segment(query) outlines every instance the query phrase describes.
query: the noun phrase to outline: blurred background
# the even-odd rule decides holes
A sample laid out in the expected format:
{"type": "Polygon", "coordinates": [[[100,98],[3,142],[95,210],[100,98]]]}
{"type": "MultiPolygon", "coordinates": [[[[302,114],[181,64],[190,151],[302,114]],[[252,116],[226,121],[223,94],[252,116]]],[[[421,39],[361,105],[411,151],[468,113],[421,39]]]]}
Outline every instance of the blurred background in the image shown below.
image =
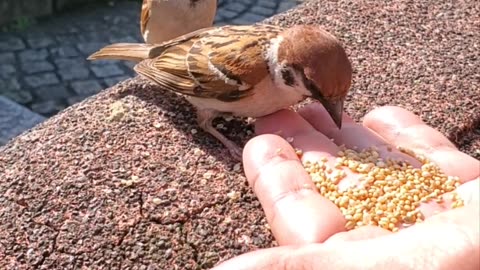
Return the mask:
{"type": "MultiPolygon", "coordinates": [[[[140,36],[139,19],[142,0],[119,0],[115,1],[95,0],[0,0],[0,145],[4,144],[11,138],[54,115],[63,109],[121,81],[135,76],[131,63],[116,61],[102,61],[88,62],[86,57],[107,44],[118,42],[144,42],[140,36]]],[[[215,25],[232,24],[251,24],[299,5],[299,0],[219,0],[215,25]]]]}

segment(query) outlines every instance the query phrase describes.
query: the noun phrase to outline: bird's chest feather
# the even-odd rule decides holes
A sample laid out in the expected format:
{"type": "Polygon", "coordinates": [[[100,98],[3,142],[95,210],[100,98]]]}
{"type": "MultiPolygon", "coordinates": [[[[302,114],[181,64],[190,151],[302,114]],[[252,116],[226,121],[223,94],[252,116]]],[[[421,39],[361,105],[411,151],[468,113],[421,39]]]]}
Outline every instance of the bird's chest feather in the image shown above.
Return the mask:
{"type": "Polygon", "coordinates": [[[276,86],[269,75],[258,84],[257,84],[253,90],[254,94],[240,100],[232,102],[225,102],[215,99],[208,99],[189,96],[186,99],[199,109],[210,109],[225,113],[230,113],[236,116],[245,117],[259,117],[267,115],[300,102],[304,97],[296,91],[286,88],[276,86]]]}

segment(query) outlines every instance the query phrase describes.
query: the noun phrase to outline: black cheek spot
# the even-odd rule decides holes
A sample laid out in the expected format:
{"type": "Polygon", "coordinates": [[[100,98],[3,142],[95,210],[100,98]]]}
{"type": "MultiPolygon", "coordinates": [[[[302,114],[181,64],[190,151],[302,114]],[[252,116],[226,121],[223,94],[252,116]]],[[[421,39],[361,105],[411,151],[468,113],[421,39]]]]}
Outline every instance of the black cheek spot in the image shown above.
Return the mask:
{"type": "Polygon", "coordinates": [[[293,86],[295,84],[295,80],[293,75],[291,71],[287,69],[285,69],[281,71],[281,74],[285,84],[288,86],[293,86]]]}

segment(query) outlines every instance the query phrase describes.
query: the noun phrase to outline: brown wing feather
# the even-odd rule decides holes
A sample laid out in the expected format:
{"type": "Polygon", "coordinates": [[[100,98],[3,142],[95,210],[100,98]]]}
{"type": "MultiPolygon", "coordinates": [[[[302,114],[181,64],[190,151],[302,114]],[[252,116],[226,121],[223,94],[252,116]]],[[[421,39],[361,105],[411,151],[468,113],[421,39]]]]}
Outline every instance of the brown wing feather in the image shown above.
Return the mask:
{"type": "Polygon", "coordinates": [[[256,25],[253,31],[251,26],[228,26],[217,32],[213,32],[207,37],[199,39],[192,47],[187,58],[187,63],[191,76],[198,82],[201,87],[201,93],[197,88],[196,95],[214,97],[224,101],[234,101],[249,96],[251,92],[252,87],[258,83],[269,74],[268,67],[263,54],[271,39],[280,33],[283,28],[267,25],[256,25]]]}
{"type": "Polygon", "coordinates": [[[150,51],[155,47],[155,45],[134,43],[118,43],[109,45],[102,48],[88,57],[87,60],[110,59],[121,60],[125,60],[137,62],[149,58],[150,51]]]}
{"type": "Polygon", "coordinates": [[[187,72],[185,65],[185,60],[187,52],[190,47],[189,45],[190,41],[185,42],[185,43],[165,49],[160,56],[152,59],[148,59],[141,62],[134,67],[135,71],[144,76],[168,90],[185,94],[189,94],[195,88],[195,84],[187,72]]]}
{"type": "Polygon", "coordinates": [[[226,26],[211,30],[203,29],[158,45],[151,51],[150,55],[153,59],[144,60],[135,66],[135,71],[167,89],[176,92],[187,95],[206,98],[214,98],[224,101],[235,101],[250,95],[252,87],[268,75],[268,68],[263,56],[266,47],[269,43],[270,39],[277,35],[282,29],[277,27],[258,25],[253,32],[251,26],[226,26]]]}

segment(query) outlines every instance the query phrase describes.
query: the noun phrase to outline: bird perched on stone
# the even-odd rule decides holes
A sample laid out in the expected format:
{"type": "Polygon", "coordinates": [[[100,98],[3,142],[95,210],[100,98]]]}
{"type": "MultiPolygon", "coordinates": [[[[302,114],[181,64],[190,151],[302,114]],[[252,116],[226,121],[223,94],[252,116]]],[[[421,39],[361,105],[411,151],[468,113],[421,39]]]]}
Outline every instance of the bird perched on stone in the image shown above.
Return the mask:
{"type": "Polygon", "coordinates": [[[100,59],[112,59],[136,61],[135,71],[163,88],[183,95],[197,110],[197,120],[200,127],[215,137],[227,147],[235,158],[241,159],[242,149],[212,126],[212,120],[218,116],[228,114],[241,117],[261,117],[296,104],[308,97],[321,101],[336,125],[340,128],[342,123],[343,102],[351,85],[352,71],[351,64],[342,45],[334,36],[317,26],[296,26],[289,28],[260,24],[247,26],[233,26],[213,27],[196,31],[161,44],[150,44],[120,43],[107,46],[90,56],[89,60],[100,59]]]}
{"type": "Polygon", "coordinates": [[[160,43],[203,28],[212,27],[217,8],[217,0],[143,0],[140,19],[141,33],[146,43],[160,43]]]}

